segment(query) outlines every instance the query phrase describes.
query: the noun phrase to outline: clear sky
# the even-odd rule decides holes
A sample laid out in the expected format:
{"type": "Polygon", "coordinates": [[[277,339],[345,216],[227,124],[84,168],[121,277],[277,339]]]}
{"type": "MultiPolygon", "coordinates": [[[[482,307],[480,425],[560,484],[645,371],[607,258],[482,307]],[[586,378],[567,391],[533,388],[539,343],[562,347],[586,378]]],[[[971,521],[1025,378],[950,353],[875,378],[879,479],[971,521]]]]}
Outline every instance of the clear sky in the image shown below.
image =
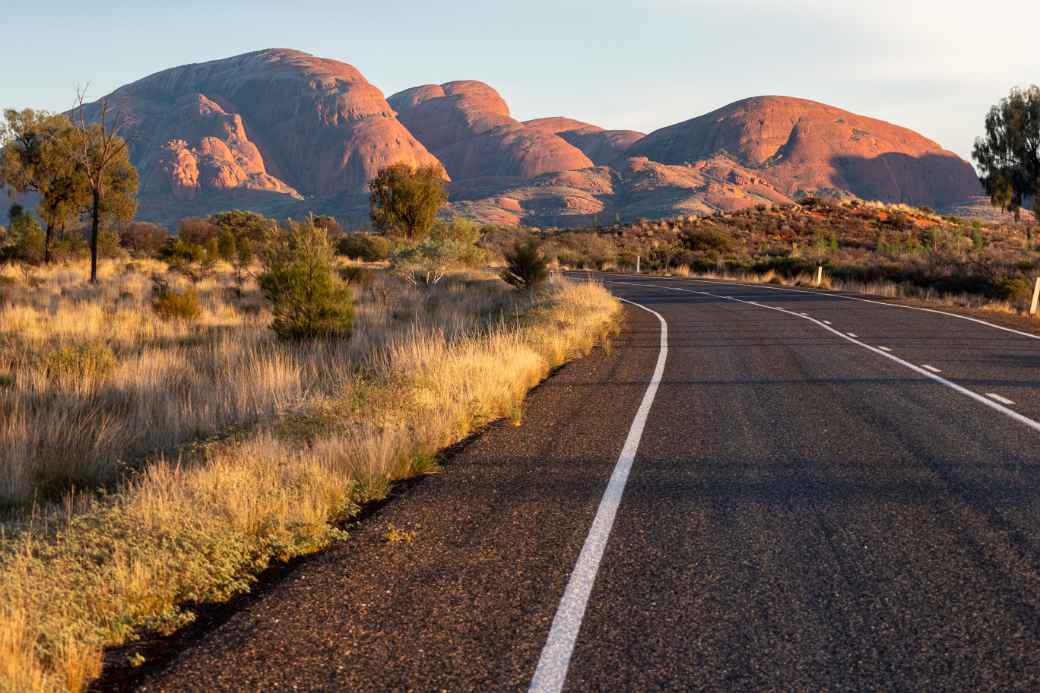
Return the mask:
{"type": "Polygon", "coordinates": [[[1040,82],[1040,1],[864,0],[852,4],[839,0],[543,0],[427,2],[415,0],[316,1],[155,0],[4,0],[5,29],[0,40],[0,107],[70,108],[77,84],[89,83],[94,98],[160,69],[273,47],[293,48],[353,64],[388,95],[409,86],[460,79],[482,79],[500,90],[519,119],[562,114],[608,127],[648,131],[693,117],[749,95],[777,94],[809,98],[916,129],[967,159],[988,107],[1014,86],[1040,82]]]}

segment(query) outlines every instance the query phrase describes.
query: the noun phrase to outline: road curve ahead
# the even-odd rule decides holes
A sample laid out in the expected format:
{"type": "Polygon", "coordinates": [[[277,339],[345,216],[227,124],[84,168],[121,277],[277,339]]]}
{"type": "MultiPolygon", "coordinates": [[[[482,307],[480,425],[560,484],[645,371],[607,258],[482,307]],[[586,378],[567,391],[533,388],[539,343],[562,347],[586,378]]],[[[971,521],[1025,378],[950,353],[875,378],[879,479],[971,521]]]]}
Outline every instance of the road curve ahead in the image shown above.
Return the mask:
{"type": "Polygon", "coordinates": [[[364,522],[348,541],[311,560],[177,657],[167,669],[140,683],[145,690],[325,689],[330,690],[1040,690],[1040,339],[958,317],[775,287],[601,274],[606,286],[627,302],[625,327],[613,349],[569,365],[530,396],[522,426],[496,424],[457,455],[444,473],[423,482],[364,522]],[[390,525],[416,532],[410,545],[384,541],[390,525]]]}

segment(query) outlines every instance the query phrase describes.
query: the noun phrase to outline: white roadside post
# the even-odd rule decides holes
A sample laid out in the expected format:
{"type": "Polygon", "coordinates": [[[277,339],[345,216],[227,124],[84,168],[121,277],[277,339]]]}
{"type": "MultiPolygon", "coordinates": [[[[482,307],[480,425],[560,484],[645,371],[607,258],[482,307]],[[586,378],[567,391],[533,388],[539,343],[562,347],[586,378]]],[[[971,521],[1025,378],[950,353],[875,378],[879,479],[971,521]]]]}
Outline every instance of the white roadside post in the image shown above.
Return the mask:
{"type": "MultiPolygon", "coordinates": [[[[640,274],[640,255],[637,254],[637,259],[635,272],[637,273],[635,274],[640,274]]],[[[1035,304],[1035,299],[1034,302],[1035,304]]]]}
{"type": "Polygon", "coordinates": [[[817,269],[815,281],[815,287],[820,288],[822,284],[823,272],[823,268],[821,264],[817,269]]]}
{"type": "Polygon", "coordinates": [[[1040,277],[1036,277],[1030,308],[1029,315],[1036,315],[1040,306],[1040,282],[1040,277]]]}

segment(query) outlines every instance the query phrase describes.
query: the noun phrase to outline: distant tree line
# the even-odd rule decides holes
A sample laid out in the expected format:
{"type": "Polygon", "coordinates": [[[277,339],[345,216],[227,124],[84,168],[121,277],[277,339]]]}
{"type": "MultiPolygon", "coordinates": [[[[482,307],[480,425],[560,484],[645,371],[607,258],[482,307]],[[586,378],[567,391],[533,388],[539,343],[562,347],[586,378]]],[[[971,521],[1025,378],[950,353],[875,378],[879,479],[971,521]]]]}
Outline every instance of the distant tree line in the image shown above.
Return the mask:
{"type": "Polygon", "coordinates": [[[136,212],[136,195],[139,185],[138,173],[130,162],[128,145],[121,135],[123,123],[118,113],[112,113],[107,99],[96,103],[96,117],[88,119],[84,96],[79,94],[79,105],[72,118],[27,109],[22,111],[6,110],[0,127],[0,185],[16,195],[35,194],[39,200],[35,212],[44,225],[42,231],[34,217],[18,206],[11,210],[8,246],[14,248],[14,254],[25,261],[51,262],[56,238],[64,242],[66,229],[84,219],[90,224],[86,240],[91,261],[91,282],[97,282],[97,259],[103,246],[102,228],[114,222],[131,220],[136,212]]]}

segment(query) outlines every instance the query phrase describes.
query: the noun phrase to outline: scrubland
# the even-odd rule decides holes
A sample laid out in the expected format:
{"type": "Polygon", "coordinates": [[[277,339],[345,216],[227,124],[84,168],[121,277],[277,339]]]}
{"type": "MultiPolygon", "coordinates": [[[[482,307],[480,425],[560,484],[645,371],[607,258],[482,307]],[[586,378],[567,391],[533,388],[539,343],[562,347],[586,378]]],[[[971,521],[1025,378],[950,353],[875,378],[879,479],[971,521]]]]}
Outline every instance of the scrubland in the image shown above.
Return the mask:
{"type": "Polygon", "coordinates": [[[1040,275],[1040,226],[1032,222],[990,222],[940,215],[931,210],[854,200],[842,202],[809,199],[799,205],[761,206],[731,213],[620,225],[590,229],[544,233],[544,252],[565,267],[632,270],[639,255],[643,271],[722,277],[795,285],[813,285],[816,267],[823,266],[828,287],[892,297],[910,297],[941,303],[1021,313],[1027,308],[1035,277],[1040,275]]]}
{"type": "Polygon", "coordinates": [[[83,264],[0,273],[0,531],[0,688],[20,691],[81,690],[99,673],[102,650],[148,631],[169,632],[191,620],[194,605],[224,600],[249,588],[252,579],[270,563],[313,551],[344,535],[340,527],[367,502],[385,497],[396,480],[438,471],[437,453],[495,418],[520,419],[524,394],[558,365],[603,341],[615,325],[619,306],[600,286],[555,280],[536,292],[514,291],[494,276],[472,272],[447,276],[437,284],[409,283],[382,271],[350,270],[356,313],[350,337],[286,343],[270,331],[271,316],[252,277],[239,281],[231,267],[221,265],[196,282],[169,274],[160,262],[108,262],[97,287],[86,284],[83,264]],[[160,317],[153,307],[153,275],[197,294],[201,310],[190,318],[160,317]]]}

